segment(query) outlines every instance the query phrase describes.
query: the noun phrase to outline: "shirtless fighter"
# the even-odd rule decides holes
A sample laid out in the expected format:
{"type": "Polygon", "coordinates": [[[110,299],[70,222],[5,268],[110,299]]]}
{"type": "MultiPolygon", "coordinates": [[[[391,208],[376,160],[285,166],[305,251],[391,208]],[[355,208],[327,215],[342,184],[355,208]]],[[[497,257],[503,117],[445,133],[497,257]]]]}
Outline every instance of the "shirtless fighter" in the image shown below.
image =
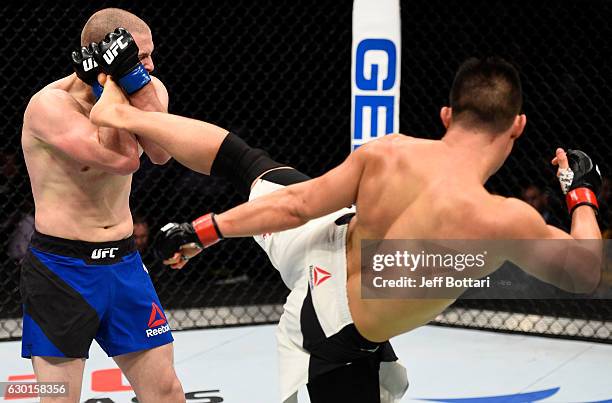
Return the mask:
{"type": "Polygon", "coordinates": [[[22,267],[21,288],[24,307],[22,357],[31,358],[38,382],[68,382],[68,397],[42,397],[43,402],[78,402],[80,394],[84,365],[93,338],[112,357],[130,382],[140,402],[185,402],[184,395],[174,370],[172,339],[162,308],[148,274],[135,247],[129,201],[132,174],[139,168],[140,144],[153,163],[162,164],[171,158],[164,150],[149,140],[129,132],[93,125],[88,116],[101,89],[95,80],[100,68],[92,57],[93,48],[85,45],[104,39],[105,34],[120,26],[128,28],[134,35],[121,31],[106,37],[98,48],[117,48],[113,59],[103,60],[119,79],[132,104],[144,110],[167,112],[168,96],[163,83],[148,74],[153,70],[151,31],[145,22],[129,12],[118,9],[104,9],[92,15],[82,30],[81,42],[84,47],[72,53],[75,73],[48,85],[32,97],[25,112],[22,135],[22,144],[35,202],[35,233],[22,267]]]}
{"type": "MultiPolygon", "coordinates": [[[[302,173],[271,160],[263,151],[251,148],[235,135],[207,123],[176,116],[140,111],[129,105],[114,81],[108,80],[101,100],[89,115],[93,122],[135,132],[163,146],[176,160],[201,173],[225,176],[249,192],[251,201],[219,215],[207,214],[190,223],[168,224],[162,228],[157,244],[161,255],[174,269],[183,267],[188,257],[226,237],[254,236],[291,290],[277,330],[282,401],[295,401],[297,388],[306,384],[312,402],[384,402],[400,399],[407,387],[406,376],[387,340],[425,324],[452,303],[454,299],[361,299],[360,246],[361,239],[563,239],[580,251],[577,239],[601,239],[595,215],[601,178],[590,158],[582,152],[569,152],[570,162],[563,150],[558,148],[555,159],[572,218],[571,234],[545,224],[538,212],[521,200],[490,195],[482,184],[500,168],[526,125],[526,117],[520,113],[522,101],[521,86],[517,71],[502,59],[490,58],[482,60],[470,59],[459,68],[450,93],[450,107],[441,108],[441,118],[448,131],[441,141],[424,140],[396,134],[368,143],[349,156],[344,163],[322,176],[311,180],[302,173]]],[[[572,292],[592,292],[601,278],[598,264],[569,266],[557,261],[550,250],[537,249],[527,258],[522,254],[503,256],[536,277],[572,292]]],[[[596,252],[586,251],[600,259],[596,252]]]]}

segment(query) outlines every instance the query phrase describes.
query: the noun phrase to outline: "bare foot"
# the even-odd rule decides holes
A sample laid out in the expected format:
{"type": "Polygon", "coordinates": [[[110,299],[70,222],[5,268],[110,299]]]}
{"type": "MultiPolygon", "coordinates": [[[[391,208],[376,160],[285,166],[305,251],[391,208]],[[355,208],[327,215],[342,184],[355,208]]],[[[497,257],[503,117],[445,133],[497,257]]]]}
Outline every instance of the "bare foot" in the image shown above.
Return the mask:
{"type": "Polygon", "coordinates": [[[101,96],[90,112],[90,118],[91,122],[98,126],[111,127],[120,128],[121,124],[118,114],[118,110],[117,106],[122,105],[129,105],[129,102],[122,90],[112,78],[102,74],[99,77],[99,82],[105,87],[101,96]]]}

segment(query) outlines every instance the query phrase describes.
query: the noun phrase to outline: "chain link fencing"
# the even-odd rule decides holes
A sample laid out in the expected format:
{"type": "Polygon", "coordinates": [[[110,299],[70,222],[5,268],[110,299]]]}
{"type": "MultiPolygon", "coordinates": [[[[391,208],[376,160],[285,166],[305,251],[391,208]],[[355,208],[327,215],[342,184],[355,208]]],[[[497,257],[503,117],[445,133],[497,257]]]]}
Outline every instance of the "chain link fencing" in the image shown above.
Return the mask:
{"type": "MultiPolygon", "coordinates": [[[[20,146],[21,119],[29,98],[46,84],[71,73],[68,53],[79,44],[80,28],[94,11],[107,6],[123,7],[142,17],[151,26],[155,44],[155,73],[168,86],[171,112],[212,122],[236,132],[250,144],[268,150],[271,156],[315,177],[343,161],[350,149],[350,119],[351,1],[294,2],[265,0],[256,2],[211,0],[206,2],[137,3],[126,1],[102,2],[11,2],[0,9],[0,53],[4,59],[0,67],[2,138],[0,145],[0,208],[0,339],[20,338],[19,257],[33,226],[33,201],[20,146]]],[[[516,64],[521,73],[528,125],[506,165],[486,184],[490,191],[503,195],[530,198],[550,223],[568,229],[569,223],[549,160],[557,146],[583,149],[598,161],[604,176],[611,177],[611,158],[609,93],[612,68],[605,51],[612,33],[612,4],[607,1],[538,2],[512,1],[402,0],[401,132],[421,137],[440,138],[444,131],[437,114],[446,101],[456,67],[469,56],[499,55],[516,64]]],[[[173,329],[277,322],[281,312],[288,291],[262,251],[251,238],[225,242],[207,251],[183,271],[166,270],[146,249],[143,256],[173,329]]],[[[460,300],[434,321],[438,324],[555,335],[611,342],[612,303],[608,300],[460,300]]],[[[245,200],[228,183],[191,172],[174,161],[160,168],[145,161],[134,176],[131,206],[143,235],[152,234],[167,221],[184,221],[208,211],[220,211],[245,200]]],[[[600,216],[601,228],[611,228],[610,187],[608,180],[600,216]]]]}

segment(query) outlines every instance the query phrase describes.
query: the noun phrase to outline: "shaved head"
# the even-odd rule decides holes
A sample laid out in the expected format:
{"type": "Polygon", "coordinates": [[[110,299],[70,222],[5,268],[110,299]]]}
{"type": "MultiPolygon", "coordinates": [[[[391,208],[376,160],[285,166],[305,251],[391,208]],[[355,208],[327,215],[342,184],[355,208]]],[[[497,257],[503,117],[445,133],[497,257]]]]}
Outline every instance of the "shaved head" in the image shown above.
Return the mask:
{"type": "Polygon", "coordinates": [[[141,19],[135,15],[122,9],[116,8],[107,8],[98,11],[92,15],[84,25],[81,35],[81,46],[86,46],[93,42],[100,42],[106,34],[120,27],[127,29],[131,34],[150,35],[151,31],[147,24],[141,19]]]}

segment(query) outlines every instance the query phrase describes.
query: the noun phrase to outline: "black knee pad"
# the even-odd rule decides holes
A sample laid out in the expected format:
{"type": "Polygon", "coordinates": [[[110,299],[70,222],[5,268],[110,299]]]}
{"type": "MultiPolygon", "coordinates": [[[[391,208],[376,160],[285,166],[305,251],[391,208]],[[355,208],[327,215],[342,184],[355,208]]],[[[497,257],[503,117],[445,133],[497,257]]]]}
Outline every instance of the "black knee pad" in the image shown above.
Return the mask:
{"type": "Polygon", "coordinates": [[[277,169],[270,171],[263,175],[261,179],[278,184],[285,186],[309,180],[311,178],[299,171],[293,168],[284,168],[282,169],[277,169]]]}
{"type": "Polygon", "coordinates": [[[211,169],[211,175],[224,177],[229,180],[243,193],[248,194],[252,182],[268,170],[287,166],[271,159],[267,153],[263,150],[251,147],[239,137],[233,133],[229,133],[223,142],[213,162],[211,169]]]}

